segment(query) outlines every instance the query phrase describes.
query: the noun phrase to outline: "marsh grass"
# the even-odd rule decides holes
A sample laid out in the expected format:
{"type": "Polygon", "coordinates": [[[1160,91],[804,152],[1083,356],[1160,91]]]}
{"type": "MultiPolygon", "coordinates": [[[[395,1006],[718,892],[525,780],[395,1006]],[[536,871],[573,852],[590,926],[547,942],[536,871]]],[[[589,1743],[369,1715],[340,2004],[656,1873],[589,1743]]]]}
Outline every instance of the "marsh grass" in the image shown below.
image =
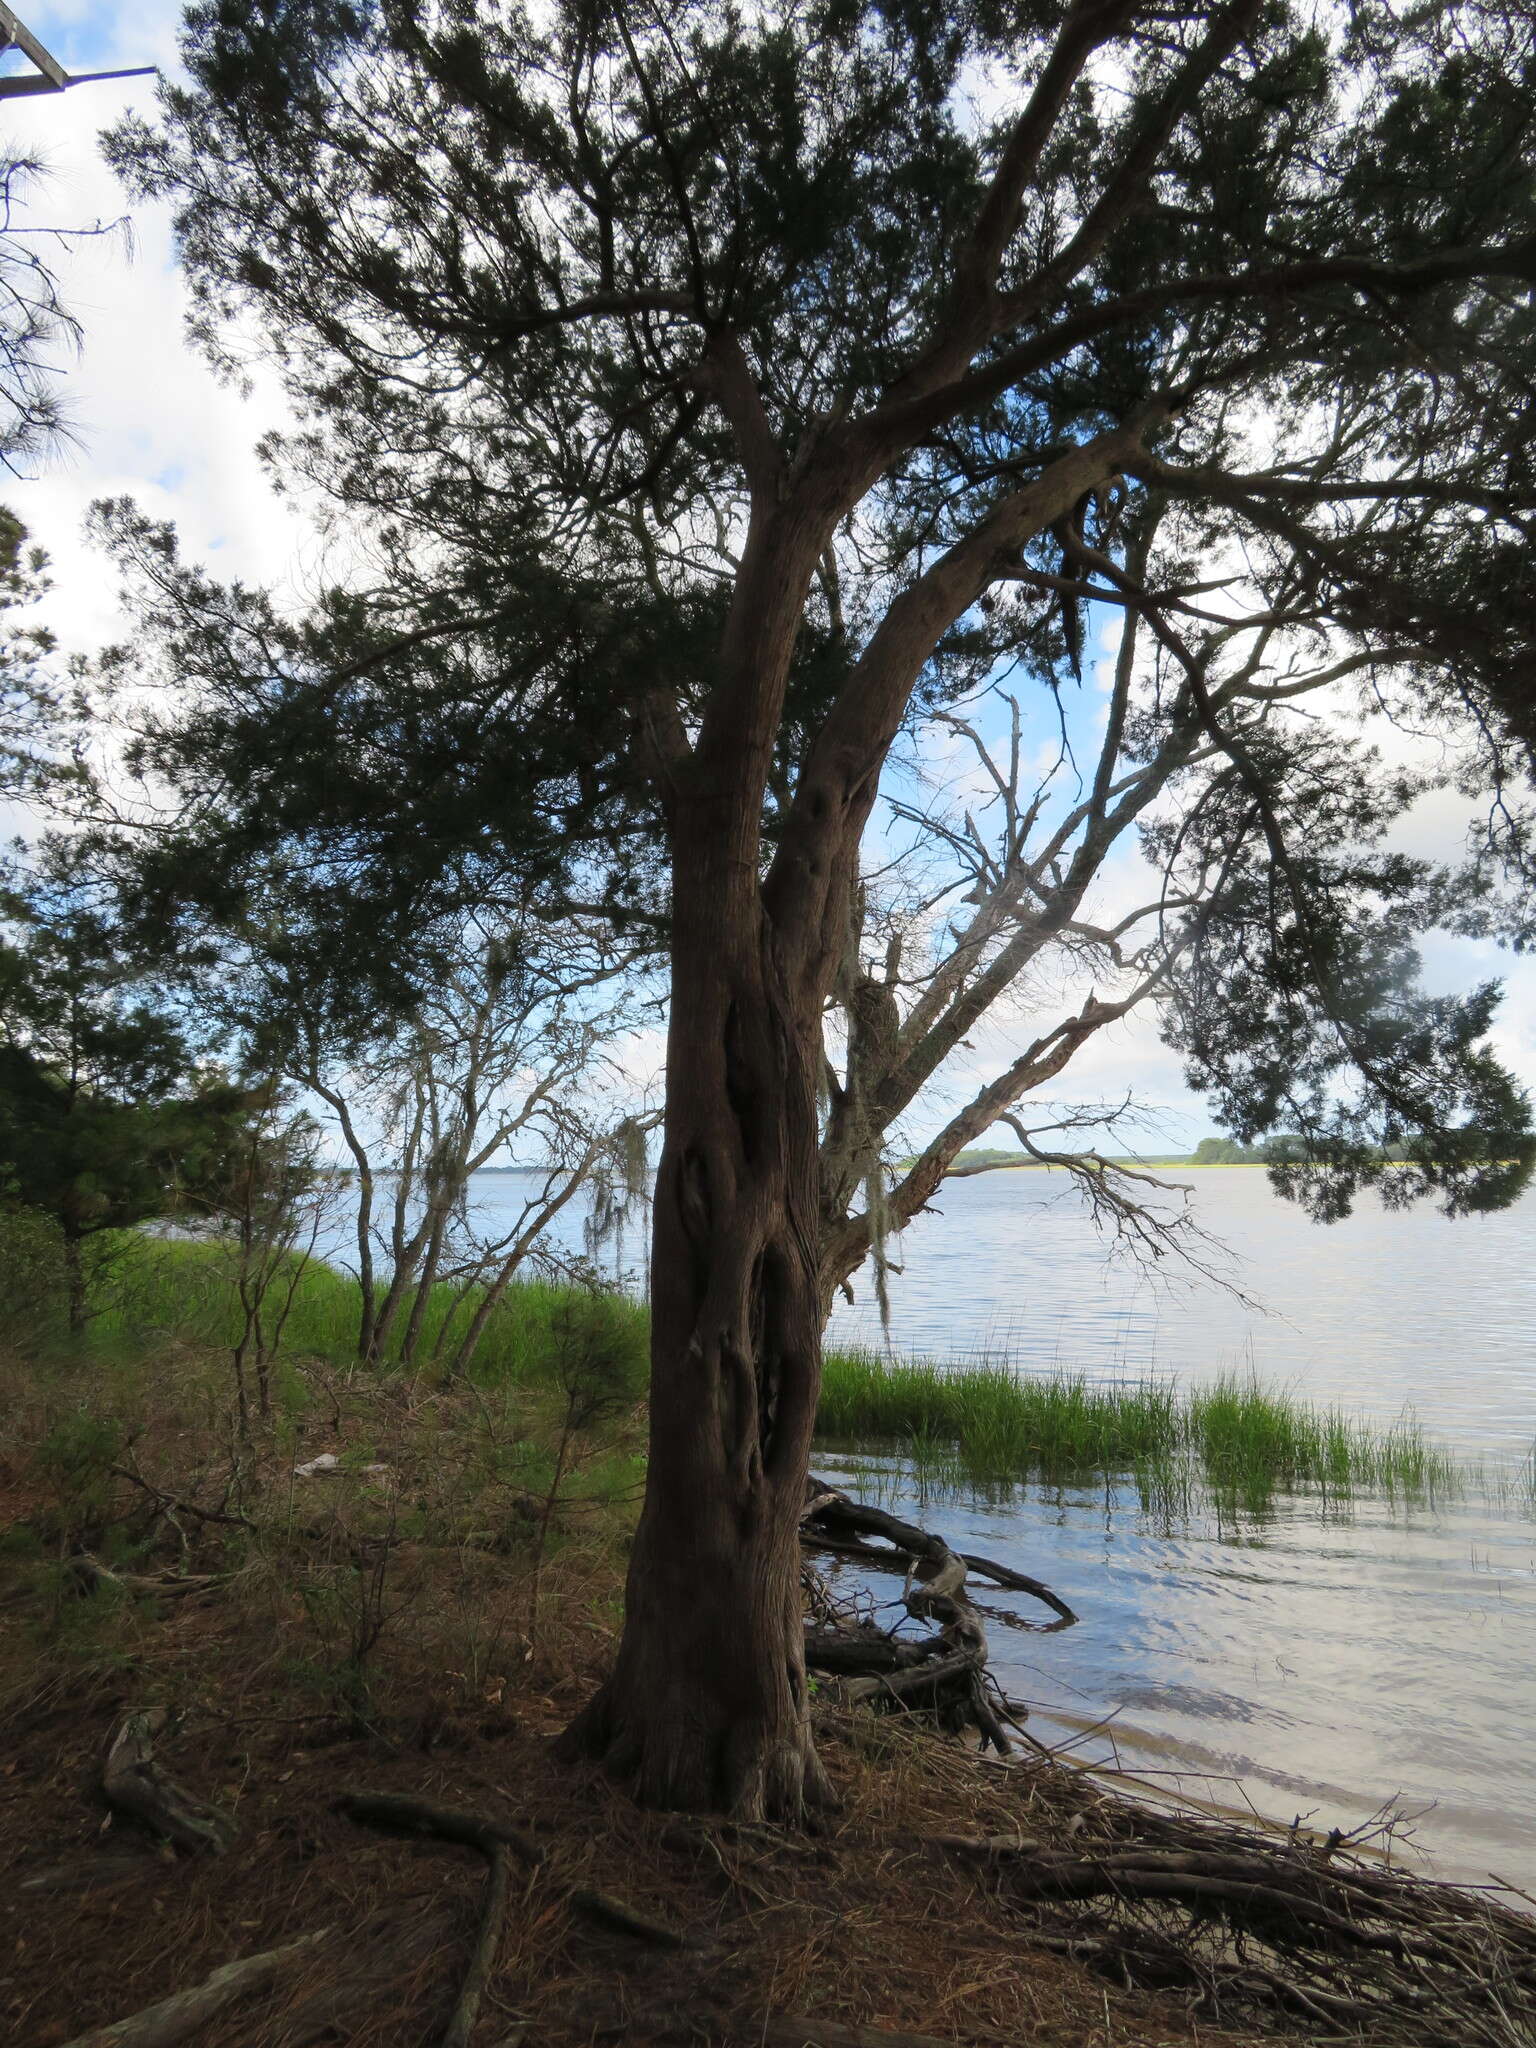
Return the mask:
{"type": "Polygon", "coordinates": [[[1024,1376],[999,1359],[949,1366],[844,1351],[826,1358],[818,1431],[835,1442],[898,1447],[928,1483],[979,1486],[1001,1481],[1062,1481],[1107,1475],[1128,1476],[1139,1488],[1148,1511],[1186,1513],[1197,1490],[1242,1510],[1264,1507],[1277,1492],[1309,1492],[1340,1500],[1362,1490],[1419,1502],[1454,1497],[1482,1478],[1481,1470],[1430,1444],[1412,1417],[1383,1429],[1236,1375],[1186,1391],[1170,1380],[1107,1384],[1071,1374],[1024,1376]]]}

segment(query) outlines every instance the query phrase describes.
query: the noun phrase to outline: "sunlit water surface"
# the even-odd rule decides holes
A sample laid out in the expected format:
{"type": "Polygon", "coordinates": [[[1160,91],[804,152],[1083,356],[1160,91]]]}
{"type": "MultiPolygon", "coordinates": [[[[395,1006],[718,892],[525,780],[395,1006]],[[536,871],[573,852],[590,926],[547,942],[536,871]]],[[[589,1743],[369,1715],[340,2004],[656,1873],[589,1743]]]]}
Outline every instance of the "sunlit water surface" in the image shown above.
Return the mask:
{"type": "MultiPolygon", "coordinates": [[[[993,1624],[993,1663],[1008,1690],[1033,1702],[1036,1732],[1215,1801],[1352,1828],[1390,1801],[1416,1815],[1415,1840],[1444,1872],[1485,1882],[1490,1871],[1536,1892],[1536,1524],[1523,1465],[1536,1438],[1536,1193],[1502,1216],[1450,1222],[1428,1210],[1388,1216],[1371,1204],[1345,1223],[1321,1230],[1273,1195],[1261,1170],[1218,1169],[1189,1174],[1201,1223],[1229,1249],[1228,1277],[1262,1309],[1207,1284],[1148,1276],[1107,1255],[1066,1175],[1010,1171],[952,1182],[899,1246],[889,1341],[897,1351],[950,1359],[1006,1354],[1021,1372],[1066,1368],[1094,1379],[1207,1381],[1233,1370],[1387,1424],[1410,1408],[1430,1438],[1485,1464],[1485,1482],[1450,1500],[1408,1505],[1363,1493],[1347,1504],[1283,1495],[1263,1518],[1225,1518],[1199,1501],[1177,1516],[1146,1509],[1130,1480],[1077,1488],[1023,1487],[991,1502],[968,1496],[927,1499],[895,1460],[867,1457],[821,1464],[929,1516],[951,1539],[1047,1579],[1083,1617],[1076,1628],[1044,1634],[993,1624]]],[[[885,1343],[863,1288],[833,1319],[833,1342],[885,1343]]],[[[478,1183],[488,1219],[518,1198],[516,1176],[478,1183]]],[[[1017,1596],[985,1597],[1030,1622],[1042,1611],[1017,1596]]],[[[644,1253],[637,1233],[624,1256],[638,1270],[644,1253]]]]}

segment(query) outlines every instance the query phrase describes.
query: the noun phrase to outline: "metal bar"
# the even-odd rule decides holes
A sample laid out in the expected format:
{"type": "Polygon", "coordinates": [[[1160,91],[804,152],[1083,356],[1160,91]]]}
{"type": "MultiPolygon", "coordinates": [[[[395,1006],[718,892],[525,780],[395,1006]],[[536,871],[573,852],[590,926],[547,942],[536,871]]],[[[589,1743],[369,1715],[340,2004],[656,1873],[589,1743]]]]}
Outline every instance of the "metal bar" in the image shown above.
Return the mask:
{"type": "MultiPolygon", "coordinates": [[[[53,90],[63,91],[69,83],[68,74],[4,2],[0,0],[0,33],[4,34],[7,43],[21,50],[51,84],[53,90]]],[[[16,96],[1,91],[0,96],[16,96]]],[[[1,86],[12,81],[0,81],[1,86]]]]}

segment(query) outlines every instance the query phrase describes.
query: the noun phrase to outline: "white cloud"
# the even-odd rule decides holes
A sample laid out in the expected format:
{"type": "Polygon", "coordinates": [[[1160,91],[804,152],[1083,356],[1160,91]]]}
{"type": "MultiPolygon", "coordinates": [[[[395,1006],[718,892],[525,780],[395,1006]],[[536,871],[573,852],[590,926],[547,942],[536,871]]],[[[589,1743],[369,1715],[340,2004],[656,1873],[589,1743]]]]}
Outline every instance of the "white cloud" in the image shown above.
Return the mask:
{"type": "MultiPolygon", "coordinates": [[[[82,85],[67,92],[5,102],[5,133],[12,148],[41,157],[48,168],[27,209],[30,224],[73,228],[130,217],[132,249],[114,233],[76,241],[49,253],[64,302],[82,325],[83,350],[62,363],[61,388],[76,439],[33,480],[13,484],[3,493],[53,559],[55,586],[49,618],[69,651],[88,650],[114,634],[120,624],[110,571],[81,537],[87,509],[99,496],[132,495],[153,515],[175,519],[193,558],[214,558],[220,572],[262,581],[293,578],[303,538],[293,511],[274,496],[253,453],[256,438],[285,417],[281,397],[268,377],[248,396],[220,382],[184,337],[186,294],[175,260],[169,208],[130,205],[98,148],[98,132],[128,111],[152,108],[155,79],[143,78],[82,85]]],[[[76,72],[151,62],[172,66],[179,8],[156,1],[110,23],[87,6],[67,4],[28,9],[29,25],[64,66],[76,72]]]]}

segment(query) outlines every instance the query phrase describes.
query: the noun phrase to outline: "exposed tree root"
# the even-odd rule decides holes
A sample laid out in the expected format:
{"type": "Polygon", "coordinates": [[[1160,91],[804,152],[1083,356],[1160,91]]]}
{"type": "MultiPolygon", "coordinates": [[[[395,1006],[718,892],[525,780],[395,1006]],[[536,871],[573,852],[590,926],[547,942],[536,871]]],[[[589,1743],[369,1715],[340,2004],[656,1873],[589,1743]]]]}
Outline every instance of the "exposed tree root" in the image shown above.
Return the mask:
{"type": "Polygon", "coordinates": [[[125,2019],[90,2031],[67,2044],[67,2048],[166,2048],[195,2037],[215,2017],[239,1999],[267,1990],[331,1936],[330,1928],[309,1933],[281,1947],[226,1964],[198,1985],[174,1995],[125,2019]]]}
{"type": "Polygon", "coordinates": [[[523,1832],[505,1822],[460,1810],[435,1806],[419,1800],[395,1794],[348,1792],[338,1796],[334,1808],[359,1824],[390,1832],[430,1837],[473,1847],[491,1861],[499,1848],[509,1848],[531,1868],[545,1862],[545,1850],[523,1832]]]}
{"type": "Polygon", "coordinates": [[[520,1831],[503,1822],[455,1809],[438,1807],[403,1795],[355,1793],[339,1796],[335,1807],[357,1823],[387,1831],[428,1837],[475,1848],[487,1859],[488,1873],[476,1942],[439,2048],[468,2048],[504,1928],[510,1881],[510,1851],[534,1869],[545,1861],[543,1849],[520,1831]]]}
{"type": "Polygon", "coordinates": [[[821,1479],[811,1477],[802,1527],[803,1544],[880,1569],[904,1572],[904,1603],[912,1619],[937,1624],[936,1632],[922,1640],[898,1639],[854,1617],[840,1615],[825,1587],[813,1588],[809,1604],[816,1621],[806,1634],[806,1668],[843,1679],[847,1699],[935,1713],[947,1728],[973,1727],[985,1745],[1006,1757],[1013,1745],[988,1691],[985,1670],[989,1650],[981,1611],[968,1595],[968,1572],[974,1568],[1007,1588],[1025,1591],[1048,1604],[1059,1617],[1050,1627],[1068,1626],[1076,1618],[1069,1606],[1040,1582],[992,1561],[955,1552],[943,1537],[841,1494],[821,1479]],[[881,1546],[863,1540],[871,1535],[885,1539],[881,1546]]]}
{"type": "Polygon", "coordinates": [[[505,1920],[510,1878],[510,1861],[507,1847],[498,1840],[490,1851],[489,1868],[478,1936],[468,1969],[465,1973],[448,2027],[442,2037],[441,2048],[469,2048],[487,1980],[493,1967],[505,1920]]]}
{"type": "Polygon", "coordinates": [[[229,1848],[237,1829],[228,1815],[201,1801],[166,1776],[154,1760],[154,1742],[169,1718],[163,1709],[132,1713],[122,1722],[110,1744],[101,1777],[102,1792],[110,1806],[191,1853],[221,1855],[229,1848]]]}

